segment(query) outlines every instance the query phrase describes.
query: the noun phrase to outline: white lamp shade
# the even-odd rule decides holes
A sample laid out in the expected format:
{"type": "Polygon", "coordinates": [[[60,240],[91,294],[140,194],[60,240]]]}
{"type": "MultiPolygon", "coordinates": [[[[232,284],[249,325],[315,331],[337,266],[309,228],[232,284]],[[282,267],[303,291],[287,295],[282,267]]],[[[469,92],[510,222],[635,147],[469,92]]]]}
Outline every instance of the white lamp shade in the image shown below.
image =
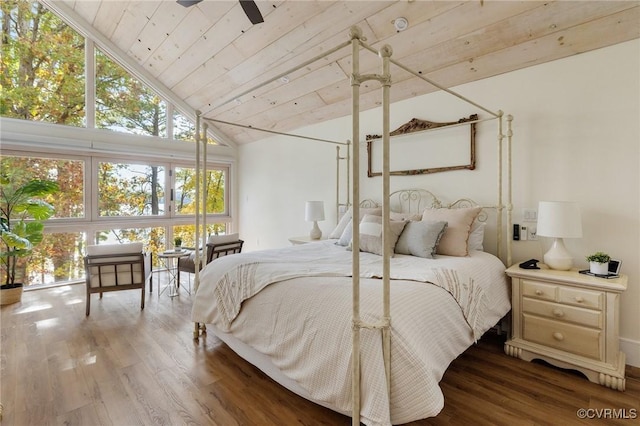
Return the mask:
{"type": "Polygon", "coordinates": [[[538,208],[538,213],[537,234],[543,236],[561,238],[578,238],[582,237],[582,226],[580,209],[578,204],[574,202],[558,201],[540,201],[538,208]]]}
{"type": "Polygon", "coordinates": [[[307,201],[305,207],[305,221],[323,221],[325,218],[323,201],[307,201]]]}

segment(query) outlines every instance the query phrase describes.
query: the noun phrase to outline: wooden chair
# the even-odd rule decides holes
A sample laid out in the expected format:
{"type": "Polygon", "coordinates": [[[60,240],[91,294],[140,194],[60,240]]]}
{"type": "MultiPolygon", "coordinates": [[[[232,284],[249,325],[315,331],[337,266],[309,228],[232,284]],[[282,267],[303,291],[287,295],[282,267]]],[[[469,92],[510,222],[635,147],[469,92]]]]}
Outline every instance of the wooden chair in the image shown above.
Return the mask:
{"type": "MultiPolygon", "coordinates": [[[[224,256],[237,253],[241,253],[244,241],[238,238],[238,233],[234,234],[216,236],[210,236],[207,244],[206,245],[207,249],[206,258],[201,260],[201,267],[218,258],[224,256]]],[[[178,286],[180,286],[180,272],[195,273],[195,250],[187,257],[178,258],[178,286]]]]}
{"type": "Polygon", "coordinates": [[[137,289],[141,289],[141,309],[144,309],[145,295],[145,285],[151,274],[151,255],[144,253],[142,243],[130,243],[126,244],[116,244],[94,245],[87,247],[87,254],[84,259],[86,280],[86,317],[90,314],[91,293],[99,293],[101,300],[104,292],[137,289]]]}

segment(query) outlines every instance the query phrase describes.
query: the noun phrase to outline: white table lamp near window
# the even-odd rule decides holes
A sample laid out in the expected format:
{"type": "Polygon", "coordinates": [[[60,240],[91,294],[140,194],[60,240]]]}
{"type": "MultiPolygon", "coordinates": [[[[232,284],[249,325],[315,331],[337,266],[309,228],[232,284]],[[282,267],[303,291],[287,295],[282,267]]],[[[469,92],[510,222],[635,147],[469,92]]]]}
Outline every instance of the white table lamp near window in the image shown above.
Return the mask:
{"type": "Polygon", "coordinates": [[[310,232],[310,238],[314,240],[320,239],[322,235],[322,232],[318,226],[317,222],[325,219],[324,212],[324,208],[323,201],[307,201],[305,208],[305,220],[309,222],[313,221],[314,225],[310,232]]]}
{"type": "Polygon", "coordinates": [[[555,201],[540,201],[538,208],[538,214],[537,235],[542,236],[553,237],[554,240],[550,249],[544,255],[544,263],[550,268],[556,270],[570,270],[573,264],[573,258],[564,245],[563,238],[582,238],[582,232],[581,215],[579,205],[575,202],[555,201]]]}

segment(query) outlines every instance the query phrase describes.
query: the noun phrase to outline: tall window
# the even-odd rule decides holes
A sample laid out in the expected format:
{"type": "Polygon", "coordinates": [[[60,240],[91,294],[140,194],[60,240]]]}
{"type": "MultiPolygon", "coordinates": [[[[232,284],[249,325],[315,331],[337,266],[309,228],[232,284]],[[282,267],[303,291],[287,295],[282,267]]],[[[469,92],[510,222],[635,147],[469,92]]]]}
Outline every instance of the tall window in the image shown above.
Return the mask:
{"type": "MultiPolygon", "coordinates": [[[[85,67],[85,39],[54,14],[35,1],[0,1],[0,20],[2,24],[2,54],[0,58],[0,86],[2,90],[3,101],[0,105],[0,116],[81,127],[86,126],[85,67]]],[[[167,117],[167,102],[97,48],[94,55],[96,64],[94,80],[96,95],[96,127],[121,132],[182,140],[193,140],[195,129],[193,122],[177,112],[172,117],[167,117]],[[169,118],[174,120],[174,135],[167,135],[167,122],[169,118]]]]}
{"type": "Polygon", "coordinates": [[[7,117],[75,126],[83,126],[85,113],[84,38],[70,28],[38,2],[22,1],[0,1],[0,8],[2,27],[2,51],[0,79],[3,100],[0,104],[0,114],[7,117]]]}

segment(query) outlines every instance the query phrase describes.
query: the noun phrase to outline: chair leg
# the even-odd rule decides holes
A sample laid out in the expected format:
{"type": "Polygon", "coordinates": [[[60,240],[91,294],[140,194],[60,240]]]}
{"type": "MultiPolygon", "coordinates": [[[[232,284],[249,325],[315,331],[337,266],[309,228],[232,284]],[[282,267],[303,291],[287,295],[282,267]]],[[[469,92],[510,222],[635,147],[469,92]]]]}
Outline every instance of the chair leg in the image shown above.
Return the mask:
{"type": "Polygon", "coordinates": [[[141,289],[141,310],[145,309],[144,308],[145,302],[145,287],[144,282],[141,289]]]}
{"type": "Polygon", "coordinates": [[[86,297],[86,316],[89,316],[90,312],[90,299],[91,293],[87,292],[86,297]]]}

